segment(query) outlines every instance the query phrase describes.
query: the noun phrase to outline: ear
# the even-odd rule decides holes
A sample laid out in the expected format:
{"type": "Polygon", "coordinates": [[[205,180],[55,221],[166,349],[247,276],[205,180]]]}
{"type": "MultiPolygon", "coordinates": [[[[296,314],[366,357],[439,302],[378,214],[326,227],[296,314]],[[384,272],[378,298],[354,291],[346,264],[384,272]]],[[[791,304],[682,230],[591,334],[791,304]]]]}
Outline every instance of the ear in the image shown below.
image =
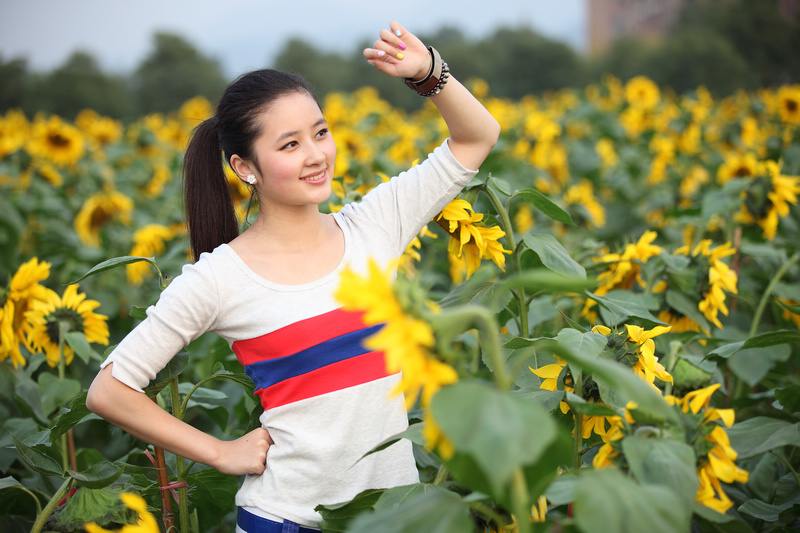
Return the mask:
{"type": "Polygon", "coordinates": [[[231,167],[241,180],[246,180],[247,175],[257,175],[257,171],[255,166],[241,158],[238,154],[234,154],[230,159],[230,163],[231,167]]]}

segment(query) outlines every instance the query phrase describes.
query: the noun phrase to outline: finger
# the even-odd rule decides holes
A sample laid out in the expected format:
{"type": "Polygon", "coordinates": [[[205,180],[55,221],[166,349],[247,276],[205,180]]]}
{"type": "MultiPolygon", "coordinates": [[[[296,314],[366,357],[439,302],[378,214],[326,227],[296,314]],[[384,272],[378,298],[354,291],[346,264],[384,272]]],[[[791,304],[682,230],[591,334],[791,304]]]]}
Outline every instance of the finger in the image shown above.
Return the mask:
{"type": "Polygon", "coordinates": [[[396,21],[392,21],[390,24],[390,28],[392,33],[397,37],[399,38],[403,36],[403,34],[407,31],[396,21]]]}

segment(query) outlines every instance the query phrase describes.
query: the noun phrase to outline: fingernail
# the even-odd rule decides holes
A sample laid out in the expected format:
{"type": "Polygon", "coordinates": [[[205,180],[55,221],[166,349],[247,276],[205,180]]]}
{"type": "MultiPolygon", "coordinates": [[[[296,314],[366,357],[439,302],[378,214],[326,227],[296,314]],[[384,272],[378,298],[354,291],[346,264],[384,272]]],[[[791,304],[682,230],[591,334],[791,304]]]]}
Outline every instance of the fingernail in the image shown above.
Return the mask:
{"type": "Polygon", "coordinates": [[[402,42],[399,42],[398,46],[401,50],[405,50],[406,49],[406,45],[402,42]]]}
{"type": "Polygon", "coordinates": [[[402,35],[401,29],[400,31],[399,29],[395,31],[395,33],[398,37],[402,35]]]}
{"type": "Polygon", "coordinates": [[[385,54],[386,53],[382,50],[379,50],[377,53],[377,54],[379,57],[383,57],[385,54]]]}
{"type": "Polygon", "coordinates": [[[404,58],[404,54],[400,53],[397,54],[397,59],[400,60],[402,60],[404,58]]]}

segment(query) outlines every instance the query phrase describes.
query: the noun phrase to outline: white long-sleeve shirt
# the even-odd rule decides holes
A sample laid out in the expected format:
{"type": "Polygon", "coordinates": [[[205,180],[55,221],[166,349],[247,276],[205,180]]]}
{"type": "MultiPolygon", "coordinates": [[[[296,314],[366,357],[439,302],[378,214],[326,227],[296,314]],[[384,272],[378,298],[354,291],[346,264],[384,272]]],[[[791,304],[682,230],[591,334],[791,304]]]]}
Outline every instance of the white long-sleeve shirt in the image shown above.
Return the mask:
{"type": "Polygon", "coordinates": [[[343,259],[332,273],[304,285],[283,285],[271,282],[252,271],[226,243],[182,270],[147,313],[147,318],[122,341],[103,364],[113,363],[112,376],[133,388],[142,391],[178,351],[205,332],[212,331],[225,338],[255,384],[256,392],[265,410],[260,419],[274,441],[269,451],[265,474],[247,476],[236,496],[236,505],[255,509],[314,528],[322,517],[313,509],[318,505],[346,502],[365,489],[399,486],[419,481],[410,441],[403,440],[369,457],[362,457],[380,443],[408,428],[403,396],[391,396],[400,381],[400,374],[387,375],[383,353],[368,351],[360,342],[381,326],[365,326],[359,313],[344,312],[333,296],[339,284],[339,274],[345,265],[365,275],[370,257],[385,268],[398,258],[417,234],[477,173],[464,167],[453,157],[446,140],[421,164],[374,188],[359,203],[349,204],[333,216],[343,232],[345,244],[343,259]]]}

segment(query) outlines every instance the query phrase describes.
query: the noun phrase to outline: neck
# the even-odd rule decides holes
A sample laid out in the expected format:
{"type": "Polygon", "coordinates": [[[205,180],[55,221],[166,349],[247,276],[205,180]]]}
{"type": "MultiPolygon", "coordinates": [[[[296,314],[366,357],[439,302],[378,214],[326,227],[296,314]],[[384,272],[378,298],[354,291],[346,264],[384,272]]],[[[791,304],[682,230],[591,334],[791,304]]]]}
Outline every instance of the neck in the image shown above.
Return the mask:
{"type": "Polygon", "coordinates": [[[253,224],[247,231],[260,241],[281,250],[306,250],[320,241],[325,235],[328,228],[325,216],[319,212],[317,206],[304,206],[296,209],[275,210],[267,212],[260,212],[253,224]]]}

